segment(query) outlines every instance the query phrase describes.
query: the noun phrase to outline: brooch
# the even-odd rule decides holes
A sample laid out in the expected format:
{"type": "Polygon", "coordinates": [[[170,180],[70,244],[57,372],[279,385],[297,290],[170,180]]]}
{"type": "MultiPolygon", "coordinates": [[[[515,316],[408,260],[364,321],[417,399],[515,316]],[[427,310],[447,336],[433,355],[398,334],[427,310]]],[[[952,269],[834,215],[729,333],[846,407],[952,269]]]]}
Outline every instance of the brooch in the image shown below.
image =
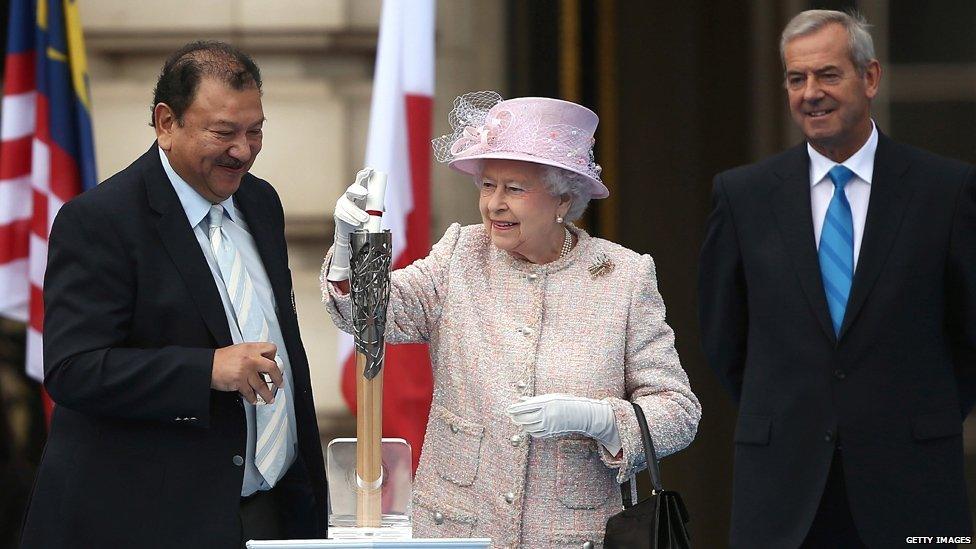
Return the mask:
{"type": "Polygon", "coordinates": [[[593,263],[587,268],[592,278],[596,278],[612,272],[615,266],[613,262],[608,257],[606,254],[601,252],[595,257],[593,263]]]}

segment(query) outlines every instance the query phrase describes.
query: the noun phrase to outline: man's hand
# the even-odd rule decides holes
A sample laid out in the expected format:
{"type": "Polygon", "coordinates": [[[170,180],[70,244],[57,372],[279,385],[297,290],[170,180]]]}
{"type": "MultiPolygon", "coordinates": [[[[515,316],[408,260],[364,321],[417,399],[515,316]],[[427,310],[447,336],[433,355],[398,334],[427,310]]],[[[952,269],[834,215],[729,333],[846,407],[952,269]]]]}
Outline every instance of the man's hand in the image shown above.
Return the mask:
{"type": "Polygon", "coordinates": [[[266,374],[277,389],[283,386],[282,372],[275,359],[277,349],[274,343],[261,342],[259,343],[242,343],[215,350],[212,372],[211,388],[220,391],[237,391],[252,404],[256,404],[258,395],[267,403],[273,403],[274,395],[262,375],[266,374]]]}

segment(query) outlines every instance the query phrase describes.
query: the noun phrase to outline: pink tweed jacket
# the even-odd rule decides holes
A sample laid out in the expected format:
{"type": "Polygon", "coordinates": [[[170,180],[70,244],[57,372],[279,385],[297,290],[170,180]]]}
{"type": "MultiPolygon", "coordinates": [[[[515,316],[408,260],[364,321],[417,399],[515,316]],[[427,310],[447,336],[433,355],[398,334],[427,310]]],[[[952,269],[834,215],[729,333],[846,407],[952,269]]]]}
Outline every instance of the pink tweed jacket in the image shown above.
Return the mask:
{"type": "MultiPolygon", "coordinates": [[[[521,261],[492,245],[482,225],[452,225],[426,258],[393,272],[386,338],[392,343],[429,342],[434,381],[433,400],[414,488],[414,537],[490,537],[494,547],[584,547],[601,547],[606,519],[622,508],[618,485],[646,464],[631,400],[639,403],[645,412],[659,457],[684,449],[695,437],[701,409],[675,351],[673,330],[668,326],[652,259],[572,227],[579,238],[577,246],[563,258],[543,266],[521,261]],[[504,411],[521,396],[561,393],[606,400],[612,404],[623,447],[621,457],[614,459],[595,441],[578,435],[536,440],[522,434],[504,411]],[[604,258],[614,265],[611,271],[594,275],[587,269],[604,258]]],[[[323,283],[323,299],[338,328],[351,332],[350,299],[323,283]]]]}

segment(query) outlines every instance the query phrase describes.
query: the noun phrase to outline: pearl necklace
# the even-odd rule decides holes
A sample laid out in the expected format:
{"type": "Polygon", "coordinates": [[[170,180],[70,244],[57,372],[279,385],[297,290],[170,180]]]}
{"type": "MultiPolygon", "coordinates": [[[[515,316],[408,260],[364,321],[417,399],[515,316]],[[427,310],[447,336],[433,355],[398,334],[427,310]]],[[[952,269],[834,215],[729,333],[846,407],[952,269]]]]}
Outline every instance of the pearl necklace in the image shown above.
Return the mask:
{"type": "Polygon", "coordinates": [[[564,227],[565,234],[564,239],[559,256],[560,259],[567,255],[571,251],[572,247],[572,237],[571,233],[568,228],[564,227]]]}

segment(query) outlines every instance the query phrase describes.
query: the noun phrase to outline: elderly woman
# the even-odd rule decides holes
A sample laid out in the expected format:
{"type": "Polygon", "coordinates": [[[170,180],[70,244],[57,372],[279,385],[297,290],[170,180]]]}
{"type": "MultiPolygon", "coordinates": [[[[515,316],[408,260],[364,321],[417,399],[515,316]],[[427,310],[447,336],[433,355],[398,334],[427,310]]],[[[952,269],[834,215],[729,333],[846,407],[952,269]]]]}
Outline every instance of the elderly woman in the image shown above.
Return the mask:
{"type": "MultiPolygon", "coordinates": [[[[651,258],[590,235],[573,225],[591,199],[609,196],[591,152],[598,116],[580,105],[548,98],[504,99],[490,91],[459,96],[450,117],[456,132],[434,141],[439,160],[475,178],[483,224],[468,226],[452,225],[427,257],[392,273],[386,337],[389,343],[429,342],[434,381],[433,399],[414,489],[414,536],[419,537],[490,537],[495,547],[600,547],[607,518],[621,509],[619,485],[646,463],[632,401],[643,407],[659,457],[685,448],[695,436],[701,407],[678,360],[651,258]]],[[[323,298],[338,328],[351,333],[350,300],[345,292],[348,269],[347,231],[368,218],[356,202],[365,192],[354,184],[336,205],[337,242],[323,266],[323,298]]]]}

